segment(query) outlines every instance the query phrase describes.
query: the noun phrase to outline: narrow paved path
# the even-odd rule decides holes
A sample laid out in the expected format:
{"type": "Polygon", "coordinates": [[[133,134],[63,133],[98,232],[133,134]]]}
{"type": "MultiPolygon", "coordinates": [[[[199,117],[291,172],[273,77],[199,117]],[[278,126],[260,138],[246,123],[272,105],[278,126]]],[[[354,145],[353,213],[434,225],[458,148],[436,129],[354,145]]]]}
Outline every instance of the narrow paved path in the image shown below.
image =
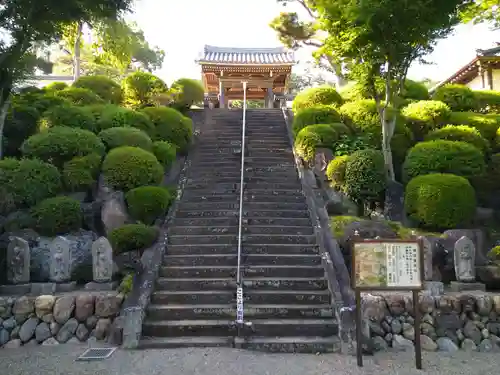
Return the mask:
{"type": "Polygon", "coordinates": [[[424,353],[424,371],[414,370],[413,353],[379,353],[375,357],[365,358],[365,367],[361,369],[357,368],[355,358],[329,354],[321,355],[268,354],[232,349],[181,349],[134,351],[116,351],[109,360],[98,362],[74,362],[86,346],[66,345],[57,347],[42,347],[24,348],[16,350],[0,349],[0,373],[12,375],[161,375],[169,374],[176,375],[342,375],[372,375],[376,374],[393,375],[427,374],[438,375],[486,375],[497,373],[500,365],[500,357],[495,353],[477,353],[469,354],[461,352],[450,355],[439,353],[424,353]]]}

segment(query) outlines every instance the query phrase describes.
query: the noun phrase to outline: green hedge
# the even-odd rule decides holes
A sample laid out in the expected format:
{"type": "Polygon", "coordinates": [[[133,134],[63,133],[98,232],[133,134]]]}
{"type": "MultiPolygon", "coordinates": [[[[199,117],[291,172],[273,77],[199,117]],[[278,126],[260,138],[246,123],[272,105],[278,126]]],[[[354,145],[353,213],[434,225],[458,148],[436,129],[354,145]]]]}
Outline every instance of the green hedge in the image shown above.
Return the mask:
{"type": "Polygon", "coordinates": [[[298,93],[293,101],[292,105],[292,109],[295,114],[302,109],[314,107],[324,105],[341,105],[343,101],[341,96],[334,87],[325,85],[306,89],[298,93]]]}
{"type": "Polygon", "coordinates": [[[478,108],[479,112],[483,113],[500,114],[500,91],[481,90],[479,91],[474,91],[474,93],[478,102],[478,108]]]}
{"type": "Polygon", "coordinates": [[[493,145],[495,141],[496,133],[500,125],[500,119],[496,116],[484,115],[476,113],[470,112],[452,112],[449,121],[450,124],[461,125],[466,125],[471,126],[477,129],[485,139],[486,139],[493,145]]]}
{"type": "Polygon", "coordinates": [[[460,125],[447,125],[445,127],[431,131],[426,137],[426,140],[439,140],[460,141],[465,142],[471,144],[475,146],[482,151],[484,155],[488,155],[490,151],[490,147],[489,143],[481,134],[476,128],[470,126],[460,125]]]}
{"type": "Polygon", "coordinates": [[[80,229],[83,224],[83,215],[80,202],[69,197],[60,196],[62,197],[55,197],[44,200],[31,210],[32,215],[35,220],[38,233],[45,236],[54,236],[71,232],[80,229]]]}
{"type": "Polygon", "coordinates": [[[332,106],[316,106],[299,110],[295,113],[292,127],[294,135],[297,135],[300,130],[309,125],[320,124],[324,124],[337,123],[341,122],[341,118],[337,110],[332,106]]]}
{"type": "Polygon", "coordinates": [[[450,120],[451,112],[450,108],[444,103],[440,101],[430,100],[426,100],[424,101],[420,101],[414,102],[403,108],[401,112],[407,119],[407,123],[417,140],[422,139],[429,131],[437,129],[448,123],[452,123],[450,120]]]}
{"type": "Polygon", "coordinates": [[[55,92],[47,92],[34,95],[30,98],[24,98],[27,100],[27,104],[36,108],[41,114],[43,114],[48,110],[55,107],[62,106],[72,106],[71,102],[61,97],[55,95],[55,92]]]}
{"type": "Polygon", "coordinates": [[[98,96],[105,102],[115,104],[121,104],[123,97],[122,90],[119,84],[114,81],[108,77],[99,75],[93,75],[91,76],[85,76],[81,77],[76,81],[74,82],[73,87],[85,89],[89,90],[94,93],[98,96]]]}
{"type": "Polygon", "coordinates": [[[151,120],[146,114],[130,109],[117,106],[107,106],[102,112],[98,122],[98,129],[103,130],[115,127],[132,127],[143,131],[151,138],[155,137],[155,126],[151,120]]]}
{"type": "Polygon", "coordinates": [[[450,173],[469,178],[481,175],[485,169],[485,161],[483,153],[473,145],[464,142],[443,140],[434,140],[416,144],[409,152],[403,166],[403,180],[406,182],[420,175],[435,173],[450,173]]]}
{"type": "Polygon", "coordinates": [[[163,180],[164,169],[152,153],[136,147],[121,147],[110,150],[103,163],[102,170],[106,183],[115,190],[128,191],[137,187],[149,185],[157,185],[163,180]]]}
{"type": "Polygon", "coordinates": [[[76,157],[65,163],[62,173],[63,181],[66,189],[71,192],[85,192],[94,187],[98,177],[102,160],[102,155],[96,154],[95,153],[84,156],[76,157]]]}
{"type": "Polygon", "coordinates": [[[23,144],[21,148],[23,155],[49,162],[60,168],[66,162],[77,156],[83,156],[94,153],[101,155],[104,154],[105,148],[100,139],[94,133],[82,129],[59,126],[34,135],[27,139],[23,144]]]}
{"type": "Polygon", "coordinates": [[[93,113],[85,107],[69,106],[56,106],[46,111],[40,120],[40,128],[43,129],[51,128],[59,126],[63,126],[88,130],[92,132],[97,132],[97,125],[93,113]]]}
{"type": "Polygon", "coordinates": [[[343,190],[344,183],[345,179],[345,175],[347,163],[350,157],[349,155],[344,155],[342,156],[338,156],[331,160],[328,164],[326,172],[326,176],[331,183],[333,187],[339,190],[343,190]]]}
{"type": "Polygon", "coordinates": [[[427,174],[415,178],[410,181],[406,187],[405,202],[406,211],[410,218],[418,222],[420,226],[437,230],[456,228],[469,223],[475,214],[476,206],[475,192],[468,180],[460,176],[449,174],[427,174]]]}
{"type": "Polygon", "coordinates": [[[415,100],[429,100],[429,92],[425,84],[411,80],[407,79],[406,78],[402,94],[402,98],[406,99],[415,100]]]}
{"type": "Polygon", "coordinates": [[[129,127],[114,127],[102,131],[98,134],[108,150],[119,147],[124,146],[129,146],[138,147],[148,151],[152,151],[153,143],[150,137],[144,132],[138,129],[129,127]]]}
{"type": "Polygon", "coordinates": [[[124,104],[133,108],[142,108],[154,104],[155,99],[157,96],[166,92],[168,88],[165,82],[158,77],[150,73],[138,71],[129,75],[123,80],[121,85],[123,92],[124,104]]]}
{"type": "Polygon", "coordinates": [[[159,219],[165,216],[173,198],[168,189],[158,186],[143,186],[130,190],[126,195],[126,200],[128,208],[128,212],[134,220],[136,220],[148,225],[154,224],[155,220],[159,219]]]}
{"type": "Polygon", "coordinates": [[[500,190],[500,153],[496,153],[491,156],[487,164],[485,174],[472,178],[471,183],[475,189],[478,202],[482,207],[496,207],[498,204],[498,197],[500,190]]]}
{"type": "Polygon", "coordinates": [[[24,141],[32,135],[37,133],[39,130],[39,122],[40,115],[36,108],[20,103],[13,103],[9,109],[4,125],[3,134],[3,144],[4,146],[3,155],[8,156],[19,156],[20,152],[19,149],[24,141]]]}
{"type": "Polygon", "coordinates": [[[193,79],[187,78],[182,78],[177,80],[172,84],[172,88],[176,93],[174,101],[174,107],[182,111],[189,109],[193,104],[203,103],[204,99],[204,87],[201,81],[193,79]]]}
{"type": "Polygon", "coordinates": [[[325,124],[317,124],[315,125],[310,125],[300,130],[295,139],[294,144],[294,148],[299,156],[300,156],[306,161],[311,163],[314,159],[315,153],[317,148],[324,148],[333,149],[335,141],[339,139],[339,135],[337,132],[332,126],[325,124]]]}
{"type": "Polygon", "coordinates": [[[151,227],[143,224],[128,224],[110,231],[109,240],[115,254],[119,254],[134,251],[142,251],[154,244],[158,236],[158,231],[155,227],[151,227]]]}
{"type": "Polygon", "coordinates": [[[177,152],[177,146],[169,142],[165,141],[158,141],[153,143],[153,153],[162,166],[167,170],[175,160],[177,152]]]}
{"type": "Polygon", "coordinates": [[[468,87],[464,85],[456,84],[447,84],[436,89],[433,95],[433,99],[439,101],[446,103],[452,111],[474,111],[478,109],[479,105],[477,98],[474,92],[468,87]]]}
{"type": "Polygon", "coordinates": [[[71,87],[66,89],[55,92],[54,95],[67,100],[74,105],[79,106],[85,106],[87,105],[102,104],[106,102],[99,97],[99,96],[90,90],[82,88],[71,87]]]}
{"type": "Polygon", "coordinates": [[[63,82],[53,82],[44,87],[44,89],[47,91],[58,91],[66,89],[69,87],[67,83],[63,82]]]}

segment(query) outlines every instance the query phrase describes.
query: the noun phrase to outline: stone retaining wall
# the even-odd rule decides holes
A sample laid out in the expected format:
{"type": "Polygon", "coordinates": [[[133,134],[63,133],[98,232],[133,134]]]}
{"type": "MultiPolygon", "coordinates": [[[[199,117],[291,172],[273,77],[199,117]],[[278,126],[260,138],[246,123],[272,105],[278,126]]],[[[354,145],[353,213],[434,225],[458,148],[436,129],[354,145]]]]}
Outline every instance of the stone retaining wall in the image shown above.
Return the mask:
{"type": "Polygon", "coordinates": [[[44,295],[36,297],[29,296],[17,297],[0,297],[0,347],[9,348],[14,348],[24,345],[54,345],[66,343],[76,343],[97,340],[104,340],[110,331],[111,324],[119,312],[124,298],[122,294],[109,292],[105,293],[78,293],[60,296],[44,295]]]}
{"type": "MultiPolygon", "coordinates": [[[[426,295],[420,296],[419,307],[422,314],[421,335],[422,349],[428,351],[443,351],[452,352],[460,349],[467,350],[476,350],[484,352],[500,351],[500,295],[473,293],[461,293],[434,297],[426,295]]],[[[415,333],[414,325],[413,302],[410,294],[366,294],[362,295],[363,315],[368,321],[370,332],[376,350],[382,350],[392,347],[397,350],[413,349],[415,333]]]]}

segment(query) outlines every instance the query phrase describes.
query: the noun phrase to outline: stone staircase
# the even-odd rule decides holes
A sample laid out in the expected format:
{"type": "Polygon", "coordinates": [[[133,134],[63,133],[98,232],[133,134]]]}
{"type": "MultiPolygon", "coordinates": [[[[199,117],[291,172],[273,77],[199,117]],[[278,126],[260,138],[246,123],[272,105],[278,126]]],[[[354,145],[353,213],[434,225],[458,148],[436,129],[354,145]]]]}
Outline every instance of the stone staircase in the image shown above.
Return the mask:
{"type": "Polygon", "coordinates": [[[169,231],[169,242],[160,275],[144,321],[140,347],[227,346],[283,352],[329,352],[338,350],[338,326],[331,308],[329,292],[305,199],[297,173],[281,110],[248,110],[247,115],[247,126],[245,171],[242,269],[245,321],[252,323],[239,331],[234,323],[236,316],[236,282],[241,151],[242,111],[218,109],[212,111],[212,120],[203,125],[197,148],[189,156],[191,164],[185,189],[169,231]]]}

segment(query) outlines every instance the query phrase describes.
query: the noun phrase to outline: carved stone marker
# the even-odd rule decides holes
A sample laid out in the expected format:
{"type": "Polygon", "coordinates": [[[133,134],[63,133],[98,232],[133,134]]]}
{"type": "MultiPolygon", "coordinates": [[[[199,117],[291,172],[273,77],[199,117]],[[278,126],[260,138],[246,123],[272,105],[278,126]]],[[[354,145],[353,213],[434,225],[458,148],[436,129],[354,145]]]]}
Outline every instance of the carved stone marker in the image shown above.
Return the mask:
{"type": "Polygon", "coordinates": [[[113,265],[112,248],[110,243],[107,238],[101,237],[92,243],[93,276],[93,280],[96,282],[107,282],[111,281],[113,272],[113,265]]]}
{"type": "Polygon", "coordinates": [[[432,243],[425,237],[423,236],[418,238],[421,241],[422,245],[423,256],[424,272],[424,280],[427,281],[432,281],[433,273],[433,260],[432,243]]]}
{"type": "Polygon", "coordinates": [[[25,284],[30,282],[30,250],[29,243],[25,240],[19,237],[11,237],[10,242],[7,248],[7,279],[10,284],[25,284]]]}
{"type": "Polygon", "coordinates": [[[454,250],[454,264],[456,277],[457,281],[462,282],[475,282],[475,247],[473,242],[467,237],[463,236],[455,243],[454,250]]]}
{"type": "Polygon", "coordinates": [[[71,277],[71,255],[70,251],[69,242],[66,238],[59,236],[54,239],[50,245],[50,281],[60,283],[69,282],[71,277]]]}
{"type": "Polygon", "coordinates": [[[106,234],[109,234],[113,230],[126,224],[128,220],[128,216],[125,202],[124,197],[122,192],[112,192],[105,200],[102,207],[101,212],[102,221],[105,228],[106,234]]]}

